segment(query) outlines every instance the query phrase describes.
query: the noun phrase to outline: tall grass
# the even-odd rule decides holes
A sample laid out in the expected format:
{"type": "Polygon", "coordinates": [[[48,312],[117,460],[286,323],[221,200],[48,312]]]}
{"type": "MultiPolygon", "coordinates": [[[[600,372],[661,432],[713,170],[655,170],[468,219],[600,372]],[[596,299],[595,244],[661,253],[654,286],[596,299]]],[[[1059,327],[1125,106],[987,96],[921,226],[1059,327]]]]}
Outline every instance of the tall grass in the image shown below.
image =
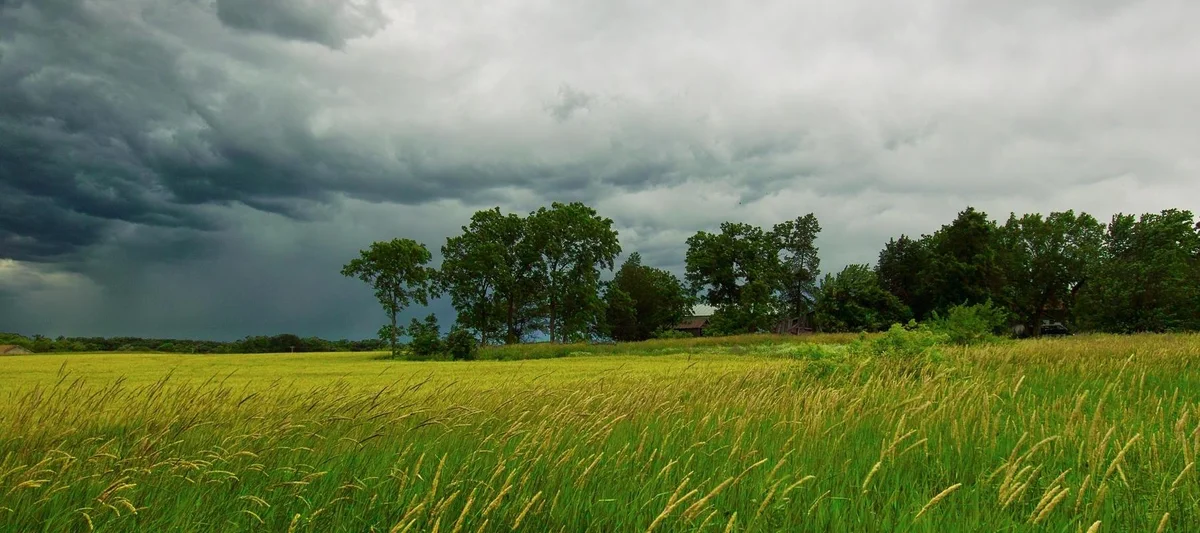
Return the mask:
{"type": "Polygon", "coordinates": [[[543,359],[573,356],[596,355],[647,355],[725,353],[752,354],[770,352],[775,348],[800,344],[847,344],[859,338],[859,334],[837,333],[823,333],[798,336],[793,335],[755,334],[721,337],[703,337],[676,339],[654,339],[646,341],[608,344],[586,343],[559,344],[543,343],[490,346],[483,347],[478,354],[480,359],[493,360],[543,359]]]}
{"type": "MultiPolygon", "coordinates": [[[[1200,519],[1196,455],[1200,445],[1200,378],[1195,362],[1200,336],[1173,335],[1126,337],[1093,336],[944,349],[940,358],[919,363],[884,357],[839,360],[832,368],[815,356],[726,367],[701,365],[704,356],[637,359],[625,371],[575,379],[539,379],[551,365],[589,362],[588,358],[520,363],[531,379],[495,381],[481,371],[477,380],[412,379],[370,388],[350,379],[294,388],[263,384],[161,379],[92,383],[65,371],[51,381],[28,381],[0,398],[0,531],[899,531],[1193,531],[1200,519]],[[668,373],[649,371],[663,364],[674,369],[668,373]]],[[[378,367],[416,365],[433,373],[443,369],[498,368],[489,363],[373,363],[378,367]]]]}

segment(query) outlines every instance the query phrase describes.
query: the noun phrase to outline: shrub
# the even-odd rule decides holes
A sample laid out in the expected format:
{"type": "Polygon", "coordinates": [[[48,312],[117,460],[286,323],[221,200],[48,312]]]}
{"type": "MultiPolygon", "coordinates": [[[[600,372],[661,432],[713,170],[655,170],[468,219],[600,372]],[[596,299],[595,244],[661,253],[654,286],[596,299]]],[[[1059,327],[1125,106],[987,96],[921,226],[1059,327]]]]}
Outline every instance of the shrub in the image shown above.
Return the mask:
{"type": "Polygon", "coordinates": [[[946,335],[932,329],[926,325],[910,320],[906,327],[896,323],[879,337],[869,340],[864,337],[852,344],[850,349],[853,353],[875,357],[884,357],[910,360],[935,357],[941,354],[937,350],[937,346],[947,341],[946,335]]]}
{"type": "Polygon", "coordinates": [[[437,320],[435,314],[429,314],[422,322],[413,317],[407,330],[411,340],[408,351],[413,355],[420,357],[429,357],[443,352],[437,320]]]}
{"type": "Polygon", "coordinates": [[[656,339],[684,339],[693,338],[693,335],[689,333],[672,329],[658,329],[651,336],[656,339]]]}
{"type": "Polygon", "coordinates": [[[453,329],[446,337],[443,344],[446,352],[452,359],[459,360],[472,360],[476,359],[478,349],[476,340],[472,334],[466,330],[460,329],[453,329]]]}
{"type": "Polygon", "coordinates": [[[1008,321],[1007,313],[989,300],[985,303],[968,306],[958,305],[951,307],[944,317],[934,312],[931,321],[932,329],[947,336],[947,342],[960,345],[970,345],[999,340],[997,334],[1004,330],[1008,321]]]}

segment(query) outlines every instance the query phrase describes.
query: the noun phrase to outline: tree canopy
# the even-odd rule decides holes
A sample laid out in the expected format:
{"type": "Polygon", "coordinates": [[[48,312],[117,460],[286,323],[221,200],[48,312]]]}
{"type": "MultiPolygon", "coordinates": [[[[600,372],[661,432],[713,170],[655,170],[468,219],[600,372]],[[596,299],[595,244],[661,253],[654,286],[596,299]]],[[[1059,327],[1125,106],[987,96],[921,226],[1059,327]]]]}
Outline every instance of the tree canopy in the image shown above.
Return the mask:
{"type": "Polygon", "coordinates": [[[352,260],[344,266],[341,272],[344,276],[358,278],[374,287],[376,297],[389,318],[389,324],[382,327],[379,332],[380,338],[388,341],[393,357],[397,354],[397,339],[401,332],[397,324],[397,315],[412,302],[427,306],[429,298],[439,295],[434,280],[437,271],[426,266],[432,258],[426,246],[410,239],[397,238],[389,241],[374,242],[368,249],[360,251],[360,256],[352,260]]]}
{"type": "Polygon", "coordinates": [[[641,263],[641,255],[635,252],[631,254],[618,270],[613,280],[606,285],[604,301],[608,334],[616,341],[635,341],[649,339],[658,331],[672,327],[692,312],[692,298],[682,282],[668,271],[646,266],[641,263]]]}

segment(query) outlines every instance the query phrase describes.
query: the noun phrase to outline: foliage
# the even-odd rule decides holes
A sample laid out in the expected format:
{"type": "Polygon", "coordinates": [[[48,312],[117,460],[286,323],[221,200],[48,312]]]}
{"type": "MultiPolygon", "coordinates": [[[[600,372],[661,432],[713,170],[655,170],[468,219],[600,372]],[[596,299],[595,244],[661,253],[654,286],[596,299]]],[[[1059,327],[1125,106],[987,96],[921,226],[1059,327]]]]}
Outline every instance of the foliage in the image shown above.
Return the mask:
{"type": "Polygon", "coordinates": [[[679,279],[667,271],[646,266],[641,263],[641,255],[636,253],[631,254],[618,270],[613,280],[606,284],[605,301],[607,330],[611,338],[618,341],[636,341],[649,339],[659,330],[671,328],[692,312],[692,298],[679,279]]]}
{"type": "Polygon", "coordinates": [[[452,359],[459,360],[471,360],[476,359],[478,352],[478,346],[474,337],[470,332],[462,329],[456,328],[448,333],[443,343],[444,350],[452,359]]]}
{"type": "Polygon", "coordinates": [[[1001,248],[1005,254],[1007,298],[1018,321],[1035,335],[1039,335],[1046,310],[1052,306],[1062,307],[1064,318],[1071,315],[1078,291],[1086,284],[1089,269],[1099,261],[1102,245],[1103,225],[1086,213],[1076,214],[1072,211],[1052,213],[1044,218],[1039,214],[1028,214],[1018,218],[1013,214],[998,233],[1001,248]]]}
{"type": "Polygon", "coordinates": [[[801,217],[775,225],[772,230],[771,235],[778,250],[778,265],[779,287],[783,316],[795,318],[804,317],[813,309],[816,284],[820,271],[820,262],[815,241],[821,228],[814,214],[810,213],[801,217]]]}
{"type": "Polygon", "coordinates": [[[1171,209],[1157,214],[1145,214],[1136,220],[1132,215],[1116,214],[1108,226],[1101,259],[1089,273],[1089,281],[1080,293],[1079,321],[1085,328],[1109,332],[1200,330],[1200,229],[1194,225],[1192,212],[1171,209]]]}
{"type": "Polygon", "coordinates": [[[952,306],[943,317],[935,311],[929,325],[932,329],[946,336],[947,342],[960,345],[969,345],[998,340],[997,335],[1004,332],[1008,323],[1008,315],[1005,310],[996,306],[989,300],[982,304],[952,306]]]}
{"type": "Polygon", "coordinates": [[[598,295],[601,268],[612,269],[616,257],[621,249],[612,220],[598,216],[595,210],[579,202],[565,204],[554,202],[549,209],[543,207],[529,215],[527,228],[540,261],[538,271],[542,276],[540,283],[545,308],[547,333],[552,342],[564,342],[569,338],[578,338],[586,335],[599,320],[602,309],[598,295]]]}
{"type": "Polygon", "coordinates": [[[460,236],[450,237],[442,248],[443,261],[439,279],[458,313],[458,325],[477,334],[482,345],[494,339],[510,344],[520,342],[543,330],[555,342],[592,337],[599,329],[604,310],[599,294],[600,268],[611,268],[620,248],[611,220],[597,215],[594,209],[577,202],[568,204],[555,203],[549,208],[543,207],[525,217],[515,214],[502,214],[498,208],[476,212],[460,236]]]}
{"type": "Polygon", "coordinates": [[[481,344],[486,344],[495,337],[507,343],[520,342],[537,328],[540,314],[541,281],[544,277],[537,239],[532,238],[528,219],[512,213],[505,215],[497,208],[475,212],[468,226],[463,226],[461,235],[449,238],[442,248],[443,262],[439,276],[441,285],[451,297],[452,303],[458,314],[458,325],[479,334],[481,344]]]}
{"type": "Polygon", "coordinates": [[[687,240],[686,278],[693,292],[704,292],[704,302],[716,308],[714,331],[723,334],[770,331],[779,317],[805,317],[811,306],[811,297],[819,269],[815,239],[820,227],[815,217],[810,214],[775,226],[769,231],[744,223],[723,222],[718,233],[698,232],[687,240]]]}
{"type": "Polygon", "coordinates": [[[894,324],[881,335],[873,338],[862,338],[850,346],[850,352],[856,355],[887,359],[897,359],[912,362],[921,362],[935,360],[941,357],[940,346],[948,342],[948,336],[922,323],[911,320],[907,325],[894,324]]]}
{"type": "Polygon", "coordinates": [[[357,278],[371,285],[375,290],[375,296],[389,317],[389,326],[380,329],[381,339],[388,341],[393,358],[398,354],[398,339],[397,314],[412,303],[419,303],[427,306],[430,297],[437,297],[439,292],[435,284],[435,270],[425,266],[432,258],[426,246],[410,239],[397,239],[389,241],[375,242],[368,249],[360,251],[360,257],[353,259],[342,268],[341,275],[357,278]]]}
{"type": "Polygon", "coordinates": [[[659,328],[652,333],[651,338],[658,339],[683,339],[692,338],[695,336],[690,333],[667,328],[659,328]]]}
{"type": "Polygon", "coordinates": [[[949,224],[943,226],[932,235],[923,235],[918,242],[903,236],[899,241],[891,240],[881,253],[877,271],[883,285],[910,307],[916,319],[925,320],[935,311],[944,312],[953,305],[981,303],[990,299],[999,302],[1005,302],[1005,258],[996,224],[987,218],[986,213],[968,206],[949,224]]]}
{"type": "Polygon", "coordinates": [[[414,356],[425,358],[442,354],[444,349],[440,336],[440,329],[436,315],[428,314],[422,322],[415,318],[412,319],[406,331],[410,338],[409,351],[414,356]]]}
{"type": "Polygon", "coordinates": [[[242,339],[230,342],[183,339],[162,339],[131,337],[64,337],[50,338],[39,335],[28,337],[13,333],[0,333],[0,344],[17,344],[38,353],[91,352],[116,352],[202,354],[281,353],[292,352],[377,351],[386,346],[380,339],[350,340],[328,340],[316,337],[302,337],[292,334],[283,334],[271,336],[248,336],[242,339]]]}
{"type": "Polygon", "coordinates": [[[875,272],[866,265],[852,265],[846,267],[836,275],[826,275],[817,294],[815,320],[820,330],[831,332],[880,331],[888,328],[892,324],[905,322],[911,318],[911,313],[897,296],[883,289],[875,272]]]}
{"type": "Polygon", "coordinates": [[[898,239],[891,239],[880,252],[875,270],[879,282],[884,289],[897,296],[901,303],[908,307],[915,318],[922,319],[928,316],[933,309],[932,299],[928,287],[927,279],[931,255],[929,244],[930,238],[926,237],[916,240],[902,234],[898,239]]]}
{"type": "Polygon", "coordinates": [[[955,305],[983,303],[988,300],[1002,302],[1005,283],[1002,256],[997,241],[997,228],[994,222],[988,219],[984,212],[967,207],[951,224],[944,226],[930,238],[932,259],[925,273],[931,284],[927,289],[932,296],[933,311],[944,311],[955,305]]]}

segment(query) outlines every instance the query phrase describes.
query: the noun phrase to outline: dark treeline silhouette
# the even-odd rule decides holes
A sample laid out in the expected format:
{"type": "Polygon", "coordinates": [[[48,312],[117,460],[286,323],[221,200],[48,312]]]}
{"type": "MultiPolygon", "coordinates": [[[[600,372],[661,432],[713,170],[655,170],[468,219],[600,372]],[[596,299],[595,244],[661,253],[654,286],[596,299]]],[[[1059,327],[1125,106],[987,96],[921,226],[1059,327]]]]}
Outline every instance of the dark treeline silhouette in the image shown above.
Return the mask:
{"type": "Polygon", "coordinates": [[[29,337],[14,333],[0,333],[0,344],[15,344],[37,353],[60,352],[150,352],[212,354],[237,353],[331,352],[336,351],[374,351],[382,349],[384,343],[378,339],[354,340],[328,340],[315,337],[302,337],[292,334],[283,334],[271,336],[251,336],[235,341],[219,341],[176,339],[160,339],[133,337],[62,337],[52,338],[36,335],[29,337]]]}

